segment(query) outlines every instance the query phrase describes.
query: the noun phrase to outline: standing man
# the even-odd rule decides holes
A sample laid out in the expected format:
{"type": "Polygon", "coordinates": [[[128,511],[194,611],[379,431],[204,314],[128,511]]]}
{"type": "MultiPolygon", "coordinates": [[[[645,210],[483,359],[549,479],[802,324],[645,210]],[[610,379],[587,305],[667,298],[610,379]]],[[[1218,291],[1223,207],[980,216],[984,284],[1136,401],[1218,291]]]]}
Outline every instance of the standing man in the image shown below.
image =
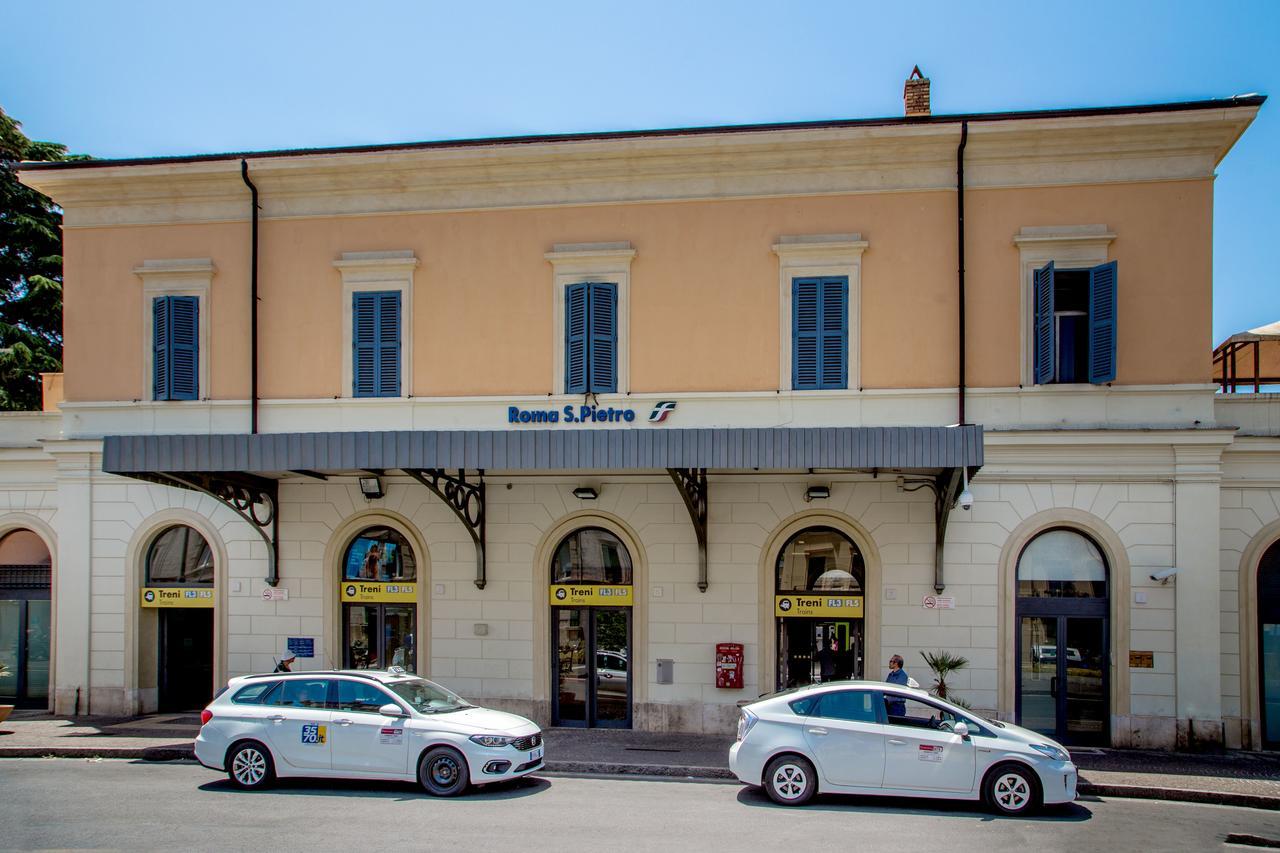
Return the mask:
{"type": "Polygon", "coordinates": [[[290,650],[286,646],[282,652],[278,663],[273,671],[274,673],[287,672],[291,672],[291,667],[295,660],[295,654],[290,650]]]}
{"type": "MultiPolygon", "coordinates": [[[[885,681],[889,683],[908,686],[910,678],[903,668],[903,658],[895,653],[889,660],[889,673],[885,681]]],[[[886,709],[889,716],[905,716],[905,701],[899,698],[889,696],[886,702],[886,709]]]]}

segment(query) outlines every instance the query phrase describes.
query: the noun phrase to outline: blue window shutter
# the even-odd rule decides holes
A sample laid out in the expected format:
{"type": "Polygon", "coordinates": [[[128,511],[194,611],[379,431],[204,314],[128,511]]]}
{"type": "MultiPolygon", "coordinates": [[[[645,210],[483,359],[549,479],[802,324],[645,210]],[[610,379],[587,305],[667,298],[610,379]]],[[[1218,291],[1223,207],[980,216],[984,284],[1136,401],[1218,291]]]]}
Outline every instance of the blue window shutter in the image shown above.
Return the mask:
{"type": "Polygon", "coordinates": [[[199,399],[198,376],[199,361],[198,344],[198,296],[170,296],[169,342],[170,367],[169,371],[170,391],[169,400],[195,400],[199,399]]]}
{"type": "Polygon", "coordinates": [[[612,283],[591,283],[589,287],[589,340],[588,377],[589,390],[594,393],[614,393],[617,386],[617,320],[616,285],[612,283]]]}
{"type": "Polygon", "coordinates": [[[1033,329],[1034,351],[1034,384],[1045,384],[1054,381],[1056,350],[1054,335],[1054,265],[1051,260],[1047,265],[1034,273],[1034,320],[1033,329]]]}
{"type": "Polygon", "coordinates": [[[587,394],[588,322],[588,283],[578,283],[567,286],[565,297],[565,393],[587,394]]]}
{"type": "Polygon", "coordinates": [[[401,293],[397,291],[377,293],[378,322],[377,320],[378,333],[376,367],[377,379],[377,396],[400,396],[401,334],[401,293]]]}
{"type": "Polygon", "coordinates": [[[1089,357],[1088,366],[1090,383],[1098,384],[1114,381],[1116,373],[1116,312],[1117,262],[1113,261],[1090,269],[1089,288],[1089,357]]]}
{"type": "Polygon", "coordinates": [[[377,294],[363,292],[353,294],[352,334],[353,360],[353,396],[358,397],[377,396],[377,294]]]}
{"type": "Polygon", "coordinates": [[[170,400],[170,321],[170,297],[158,297],[153,299],[153,400],[170,400]]]}
{"type": "Polygon", "coordinates": [[[820,320],[821,339],[819,357],[820,378],[818,387],[825,389],[847,389],[848,379],[848,344],[847,277],[821,279],[820,320]]]}
{"type": "Polygon", "coordinates": [[[793,389],[817,389],[820,383],[819,360],[820,316],[819,279],[793,279],[793,389]]]}

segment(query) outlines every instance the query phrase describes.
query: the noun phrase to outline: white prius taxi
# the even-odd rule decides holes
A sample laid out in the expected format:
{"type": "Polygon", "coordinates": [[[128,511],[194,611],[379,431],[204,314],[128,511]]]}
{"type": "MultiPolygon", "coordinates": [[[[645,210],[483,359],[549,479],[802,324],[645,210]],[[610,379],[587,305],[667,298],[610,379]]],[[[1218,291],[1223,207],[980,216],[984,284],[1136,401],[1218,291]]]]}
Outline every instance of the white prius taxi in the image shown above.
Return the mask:
{"type": "Polygon", "coordinates": [[[237,677],[202,713],[202,726],[195,743],[196,758],[207,768],[227,772],[233,784],[246,789],[267,786],[277,777],[310,777],[418,781],[432,795],[454,797],[471,786],[512,780],[542,768],[544,749],[540,727],[524,717],[474,706],[441,686],[393,667],[390,671],[365,670],[283,673],[237,677]]]}
{"type": "Polygon", "coordinates": [[[1006,723],[985,720],[957,706],[916,689],[878,682],[851,681],[830,683],[773,694],[742,707],[737,739],[730,751],[730,768],[743,783],[762,787],[776,803],[801,806],[817,793],[872,794],[972,800],[982,799],[999,814],[1018,815],[1034,812],[1040,805],[1072,802],[1076,798],[1077,770],[1065,748],[1040,734],[1006,723]]]}

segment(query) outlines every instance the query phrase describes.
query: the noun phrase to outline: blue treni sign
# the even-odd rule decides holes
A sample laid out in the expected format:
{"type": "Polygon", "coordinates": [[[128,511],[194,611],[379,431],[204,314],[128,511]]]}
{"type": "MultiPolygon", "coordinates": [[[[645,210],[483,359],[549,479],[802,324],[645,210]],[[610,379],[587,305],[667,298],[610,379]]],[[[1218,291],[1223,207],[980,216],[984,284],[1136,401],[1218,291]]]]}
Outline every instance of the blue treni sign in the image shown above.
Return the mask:
{"type": "MultiPolygon", "coordinates": [[[[633,423],[637,417],[634,409],[587,405],[576,405],[569,404],[560,409],[525,409],[515,406],[508,406],[508,424],[548,424],[633,423]]],[[[663,401],[656,404],[649,416],[648,421],[655,424],[663,423],[676,407],[675,401],[663,401]]]]}

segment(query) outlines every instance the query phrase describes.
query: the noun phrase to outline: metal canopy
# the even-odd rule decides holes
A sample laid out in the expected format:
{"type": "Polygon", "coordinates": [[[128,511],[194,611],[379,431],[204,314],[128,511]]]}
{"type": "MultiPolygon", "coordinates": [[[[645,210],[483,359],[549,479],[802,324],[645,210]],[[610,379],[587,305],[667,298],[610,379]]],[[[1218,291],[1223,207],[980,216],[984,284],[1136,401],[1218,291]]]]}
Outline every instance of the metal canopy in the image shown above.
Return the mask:
{"type": "Polygon", "coordinates": [[[928,469],[981,466],[983,454],[982,427],[974,425],[951,427],[881,427],[533,430],[525,431],[407,431],[265,434],[108,436],[104,444],[104,471],[125,475],[148,472],[237,472],[264,474],[295,471],[326,472],[378,469],[457,469],[498,471],[565,470],[651,470],[705,468],[714,470],[877,469],[928,469]]]}
{"type": "Polygon", "coordinates": [[[484,471],[553,471],[557,470],[668,471],[688,509],[699,544],[699,590],[708,589],[707,538],[707,470],[831,471],[888,470],[929,474],[935,494],[935,589],[943,590],[942,551],[947,519],[964,468],[973,474],[983,463],[983,430],[978,425],[950,427],[880,427],[473,431],[405,431],[274,434],[110,436],[104,439],[103,471],[212,494],[252,523],[267,542],[271,565],[267,583],[278,584],[278,531],[275,481],[268,476],[302,475],[321,478],[333,473],[401,470],[427,487],[458,515],[476,544],[477,588],[487,585],[484,471]],[[245,483],[254,485],[248,506],[270,504],[270,518],[262,521],[244,506],[245,483]],[[467,470],[478,471],[479,481],[467,481],[467,470]]]}

